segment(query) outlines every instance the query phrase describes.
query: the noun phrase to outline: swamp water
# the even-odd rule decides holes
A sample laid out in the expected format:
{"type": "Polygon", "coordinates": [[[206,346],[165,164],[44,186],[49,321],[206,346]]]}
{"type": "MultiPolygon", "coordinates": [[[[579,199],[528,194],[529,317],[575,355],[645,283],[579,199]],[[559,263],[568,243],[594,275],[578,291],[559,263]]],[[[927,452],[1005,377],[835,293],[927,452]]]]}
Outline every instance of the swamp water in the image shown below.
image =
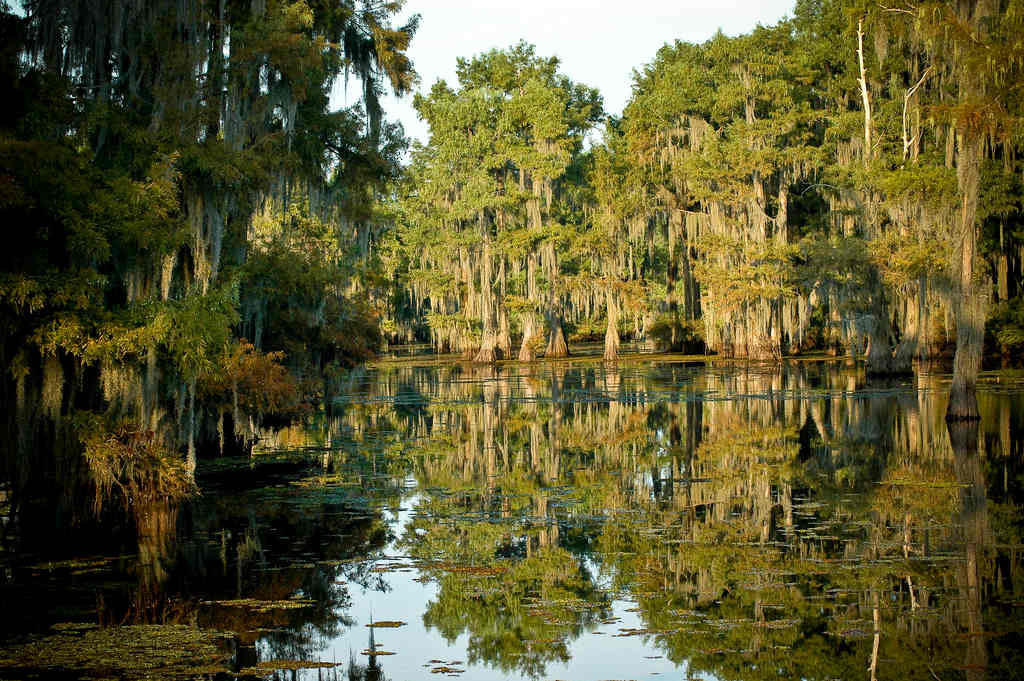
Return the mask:
{"type": "Polygon", "coordinates": [[[981,424],[947,427],[943,419],[948,382],[941,376],[894,383],[866,383],[861,373],[832,362],[793,362],[778,366],[628,359],[613,367],[586,361],[484,368],[409,359],[359,371],[328,413],[260,444],[251,459],[200,462],[200,496],[187,504],[140,509],[138,551],[57,561],[15,555],[1,579],[0,679],[98,678],[463,679],[998,679],[1024,677],[1024,381],[990,375],[980,385],[981,424]]]}

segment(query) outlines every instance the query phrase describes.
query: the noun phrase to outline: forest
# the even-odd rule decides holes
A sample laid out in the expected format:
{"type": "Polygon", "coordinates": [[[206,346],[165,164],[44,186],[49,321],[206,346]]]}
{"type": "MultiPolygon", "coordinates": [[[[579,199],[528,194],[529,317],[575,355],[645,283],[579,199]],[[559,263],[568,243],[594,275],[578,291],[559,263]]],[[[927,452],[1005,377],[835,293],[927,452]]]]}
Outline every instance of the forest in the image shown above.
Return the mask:
{"type": "Polygon", "coordinates": [[[458,61],[458,89],[441,82],[415,100],[418,112],[431,125],[430,143],[414,150],[397,196],[399,216],[390,240],[415,308],[410,323],[427,322],[434,345],[482,361],[566,356],[566,338],[604,337],[604,359],[615,360],[622,339],[649,340],[663,349],[765,361],[816,349],[865,359],[869,375],[895,376],[955,353],[951,419],[977,418],[971,394],[985,352],[1011,361],[1020,348],[1020,197],[1021,9],[1016,3],[938,2],[891,9],[874,2],[798,2],[792,19],[734,38],[719,34],[706,43],[666,45],[635,75],[633,96],[621,117],[603,116],[599,94],[559,74],[557,60],[540,57],[526,44],[458,61]],[[583,139],[601,123],[600,142],[586,147],[583,139]]]}
{"type": "Polygon", "coordinates": [[[864,363],[869,377],[901,376],[934,366],[953,368],[948,420],[978,419],[975,383],[983,365],[1016,365],[1024,352],[1024,166],[1024,3],[1019,0],[798,0],[789,18],[735,37],[719,33],[702,44],[651,45],[652,60],[635,68],[632,97],[621,116],[606,113],[600,92],[563,74],[559,60],[523,42],[457,60],[457,82],[422,83],[407,53],[421,17],[399,24],[403,0],[5,0],[0,3],[0,77],[7,104],[0,112],[0,220],[7,239],[0,260],[0,401],[4,412],[0,460],[12,511],[23,521],[71,528],[141,498],[176,498],[193,493],[198,458],[248,450],[264,430],[296,422],[330,400],[348,371],[391,344],[421,342],[474,363],[566,357],[575,341],[604,341],[603,359],[616,362],[626,342],[661,351],[773,362],[796,354],[825,353],[864,363]],[[428,142],[411,144],[381,106],[387,92],[410,96],[431,133],[428,142]],[[360,94],[353,106],[332,109],[331,92],[342,85],[360,94]]]}

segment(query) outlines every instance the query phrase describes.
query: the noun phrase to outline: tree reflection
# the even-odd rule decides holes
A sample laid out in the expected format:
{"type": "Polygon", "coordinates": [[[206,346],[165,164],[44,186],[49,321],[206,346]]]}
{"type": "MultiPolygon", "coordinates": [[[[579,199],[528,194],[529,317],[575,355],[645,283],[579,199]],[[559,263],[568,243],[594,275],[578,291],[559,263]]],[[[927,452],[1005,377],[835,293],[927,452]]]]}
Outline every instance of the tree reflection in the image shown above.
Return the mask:
{"type": "MultiPolygon", "coordinates": [[[[381,375],[383,385],[415,385],[430,401],[430,419],[404,417],[421,489],[439,490],[424,497],[399,546],[436,567],[425,571],[440,587],[423,620],[451,641],[465,632],[470,636],[470,660],[536,676],[569,653],[571,640],[601,625],[611,594],[629,594],[638,604],[646,635],[673,660],[720,678],[926,678],[954,672],[978,679],[996,667],[990,648],[1019,634],[1019,616],[991,626],[1019,579],[1017,549],[995,549],[1017,541],[1019,490],[1006,493],[1021,465],[1005,454],[1018,447],[1019,437],[1009,426],[1011,409],[1020,414],[1018,398],[987,404],[986,432],[947,434],[942,393],[926,385],[865,392],[857,372],[834,365],[796,364],[780,370],[749,366],[692,369],[678,364],[641,371],[582,364],[515,372],[460,370],[460,381],[429,379],[442,370],[403,369],[381,375]],[[979,453],[979,438],[998,458],[1005,506],[1000,538],[989,529],[985,467],[994,465],[993,453],[979,453]]],[[[1010,657],[1003,653],[997,663],[1007,671],[1010,657]]]]}
{"type": "MultiPolygon", "coordinates": [[[[139,579],[131,603],[109,596],[101,609],[109,621],[185,621],[195,616],[202,627],[237,632],[237,670],[268,660],[310,659],[347,628],[353,583],[384,590],[389,580],[365,559],[384,548],[410,557],[420,579],[437,587],[422,616],[425,626],[451,643],[465,636],[467,662],[538,679],[571,658],[574,642],[587,635],[639,636],[692,674],[727,679],[909,679],[1011,677],[1023,668],[1020,618],[1024,425],[1024,396],[981,392],[982,423],[945,425],[944,387],[923,376],[916,386],[865,386],[858,371],[827,363],[795,363],[781,368],[750,365],[608,365],[585,362],[521,366],[401,365],[351,375],[347,395],[303,431],[281,431],[263,446],[305,447],[302,477],[281,488],[263,481],[249,492],[238,470],[226,475],[239,489],[226,496],[207,495],[184,509],[153,508],[139,529],[139,579]],[[409,521],[393,536],[377,507],[411,505],[409,521]],[[617,598],[632,601],[641,626],[627,630],[615,619],[617,598]],[[230,605],[246,599],[266,604],[300,599],[297,609],[230,605]]],[[[349,664],[351,678],[384,678],[378,657],[349,664]]],[[[292,475],[291,462],[265,463],[266,468],[292,475]]]]}

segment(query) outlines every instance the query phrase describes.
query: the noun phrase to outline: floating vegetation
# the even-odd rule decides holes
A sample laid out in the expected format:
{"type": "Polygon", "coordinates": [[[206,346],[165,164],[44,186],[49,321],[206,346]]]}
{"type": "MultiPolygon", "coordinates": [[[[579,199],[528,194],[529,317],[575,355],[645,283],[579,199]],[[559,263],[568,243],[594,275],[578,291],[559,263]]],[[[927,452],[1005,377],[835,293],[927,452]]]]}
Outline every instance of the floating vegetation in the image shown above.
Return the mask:
{"type": "Polygon", "coordinates": [[[371,568],[371,572],[377,573],[396,572],[411,569],[411,565],[399,563],[397,564],[393,564],[377,565],[371,568]]]}
{"type": "Polygon", "coordinates": [[[619,633],[612,635],[615,637],[625,637],[646,635],[653,634],[658,632],[645,628],[619,628],[619,633]]]}
{"type": "Polygon", "coordinates": [[[337,474],[335,475],[327,475],[310,477],[291,481],[291,485],[302,488],[313,488],[331,486],[345,486],[358,487],[361,481],[355,480],[346,480],[344,475],[337,474]]]}
{"type": "Polygon", "coordinates": [[[491,577],[500,575],[505,573],[509,569],[505,566],[479,566],[465,565],[447,562],[429,562],[419,565],[423,569],[439,570],[447,573],[483,577],[491,577]]]}
{"type": "Polygon", "coordinates": [[[28,566],[31,569],[45,571],[55,571],[67,569],[71,570],[75,573],[108,569],[112,563],[125,557],[85,557],[72,559],[56,561],[49,561],[38,563],[28,566]]]}
{"type": "Polygon", "coordinates": [[[872,632],[862,629],[848,629],[839,633],[839,637],[846,639],[855,639],[868,638],[872,636],[872,632]]]}
{"type": "Polygon", "coordinates": [[[401,621],[383,620],[381,621],[373,622],[366,625],[367,627],[378,628],[397,628],[408,625],[406,624],[408,623],[401,621]]]}
{"type": "Polygon", "coordinates": [[[259,674],[271,671],[284,670],[321,669],[327,669],[343,666],[345,663],[306,660],[297,660],[280,659],[276,660],[268,660],[259,662],[253,667],[244,669],[239,673],[244,674],[259,674]]]}
{"type": "Polygon", "coordinates": [[[767,629],[784,629],[797,626],[800,624],[801,620],[797,619],[785,619],[781,620],[774,620],[755,622],[754,626],[767,629]]]}
{"type": "Polygon", "coordinates": [[[226,644],[234,635],[203,630],[187,625],[135,625],[101,628],[93,624],[62,623],[53,627],[54,634],[26,643],[0,648],[0,677],[11,678],[6,670],[21,670],[18,675],[27,675],[24,670],[37,669],[53,674],[61,670],[76,670],[83,675],[94,678],[116,678],[138,680],[161,679],[183,679],[229,672],[230,646],[226,644]]]}
{"type": "Polygon", "coordinates": [[[202,605],[236,608],[246,608],[258,612],[269,612],[277,610],[290,610],[306,608],[313,606],[317,603],[313,600],[301,599],[263,600],[248,598],[237,599],[210,601],[203,601],[202,605]]]}

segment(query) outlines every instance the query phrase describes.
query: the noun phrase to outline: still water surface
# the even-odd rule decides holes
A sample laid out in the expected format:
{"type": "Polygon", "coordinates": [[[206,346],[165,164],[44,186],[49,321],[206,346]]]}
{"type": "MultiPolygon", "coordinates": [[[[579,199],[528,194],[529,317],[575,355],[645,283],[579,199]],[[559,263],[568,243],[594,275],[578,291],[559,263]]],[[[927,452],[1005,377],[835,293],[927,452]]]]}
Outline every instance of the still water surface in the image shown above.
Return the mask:
{"type": "Polygon", "coordinates": [[[29,613],[0,639],[0,678],[38,678],[57,669],[83,678],[210,675],[308,679],[821,679],[999,679],[1024,677],[1024,575],[1022,571],[1024,384],[1002,375],[982,381],[982,424],[948,429],[943,419],[948,382],[939,376],[894,383],[867,383],[860,372],[833,362],[794,362],[781,366],[625,360],[616,368],[586,361],[484,368],[411,359],[359,371],[329,412],[261,443],[251,459],[206,461],[199,470],[201,497],[180,508],[152,508],[140,526],[138,555],[84,557],[74,561],[16,566],[9,574],[11,605],[29,613]],[[110,631],[147,640],[137,652],[166,632],[201,632],[204,641],[168,639],[168,645],[191,656],[158,658],[155,672],[91,661],[87,650],[61,657],[64,646],[108,645],[98,636],[110,631]]]}

